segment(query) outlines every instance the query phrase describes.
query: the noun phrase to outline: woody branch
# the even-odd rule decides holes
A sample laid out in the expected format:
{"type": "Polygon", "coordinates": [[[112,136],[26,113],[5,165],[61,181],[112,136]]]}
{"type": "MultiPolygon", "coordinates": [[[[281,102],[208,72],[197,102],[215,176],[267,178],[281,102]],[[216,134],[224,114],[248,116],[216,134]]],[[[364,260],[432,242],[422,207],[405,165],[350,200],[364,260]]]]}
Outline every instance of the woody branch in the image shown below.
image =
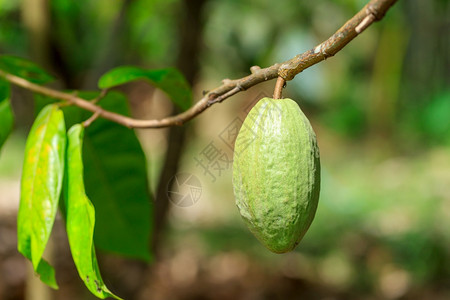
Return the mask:
{"type": "Polygon", "coordinates": [[[181,125],[197,116],[215,103],[219,103],[236,94],[262,82],[279,77],[286,81],[292,80],[299,73],[317,63],[336,54],[352,40],[374,22],[382,19],[387,11],[398,0],[371,0],[367,5],[349,20],[329,38],[312,49],[298,55],[291,59],[281,63],[277,63],[267,68],[251,67],[251,75],[238,79],[232,80],[226,79],[222,81],[222,85],[208,92],[188,110],[179,114],[160,119],[144,120],[129,117],[105,110],[94,102],[85,100],[73,94],[63,92],[32,83],[24,79],[0,70],[0,76],[13,84],[50,97],[66,101],[83,109],[93,112],[96,116],[101,117],[131,128],[160,128],[181,125]]]}

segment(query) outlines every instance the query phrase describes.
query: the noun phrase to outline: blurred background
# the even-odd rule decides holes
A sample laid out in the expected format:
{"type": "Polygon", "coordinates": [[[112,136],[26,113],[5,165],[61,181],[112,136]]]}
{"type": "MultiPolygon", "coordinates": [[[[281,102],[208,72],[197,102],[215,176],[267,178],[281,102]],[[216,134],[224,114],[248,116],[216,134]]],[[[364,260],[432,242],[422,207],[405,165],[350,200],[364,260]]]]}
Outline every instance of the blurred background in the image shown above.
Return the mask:
{"type": "MultiPolygon", "coordinates": [[[[322,190],[316,217],[309,231],[295,251],[281,255],[270,253],[247,230],[235,206],[231,178],[234,133],[258,99],[272,94],[274,81],[261,84],[212,107],[185,126],[170,129],[140,130],[138,134],[146,153],[156,212],[152,249],[158,254],[151,265],[102,253],[99,254],[102,274],[109,289],[128,299],[450,299],[450,4],[448,0],[399,0],[380,23],[375,23],[334,57],[303,72],[287,84],[283,95],[298,101],[316,131],[321,152],[322,190]],[[174,175],[193,177],[197,192],[188,204],[170,202],[168,195],[174,175]],[[201,163],[207,151],[214,151],[219,159],[207,166],[201,163]]],[[[99,76],[117,65],[134,65],[152,68],[174,66],[180,69],[192,85],[195,99],[200,99],[203,92],[220,85],[222,79],[246,76],[253,65],[264,67],[286,60],[321,43],[367,3],[361,0],[274,1],[264,0],[122,0],[118,1],[104,0],[0,0],[0,53],[26,57],[41,65],[60,80],[52,86],[62,89],[95,89],[99,76]]],[[[48,255],[55,266],[60,289],[51,292],[33,276],[30,265],[16,250],[16,225],[21,167],[26,136],[35,115],[30,92],[14,88],[12,102],[16,116],[15,129],[0,154],[0,299],[93,299],[78,277],[71,258],[62,222],[57,220],[48,255]]],[[[143,81],[120,87],[128,96],[134,116],[140,118],[159,118],[177,112],[165,95],[143,81]]]]}

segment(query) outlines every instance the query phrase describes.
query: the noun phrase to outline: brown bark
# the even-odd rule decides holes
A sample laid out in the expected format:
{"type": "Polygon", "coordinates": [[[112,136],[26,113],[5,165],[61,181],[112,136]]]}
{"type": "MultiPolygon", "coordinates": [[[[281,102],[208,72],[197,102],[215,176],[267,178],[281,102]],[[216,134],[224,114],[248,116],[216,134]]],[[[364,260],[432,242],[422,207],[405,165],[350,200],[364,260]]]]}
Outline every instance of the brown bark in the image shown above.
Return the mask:
{"type": "MultiPolygon", "coordinates": [[[[348,21],[328,39],[314,48],[296,56],[291,59],[281,63],[277,63],[264,69],[260,69],[245,77],[234,80],[224,79],[222,85],[212,90],[205,95],[187,111],[163,119],[145,120],[135,119],[108,111],[90,102],[70,94],[58,91],[34,84],[16,76],[0,71],[0,76],[12,83],[30,90],[52,97],[67,101],[82,108],[93,112],[104,118],[131,128],[160,128],[181,125],[197,116],[215,103],[219,103],[236,94],[260,83],[280,76],[286,80],[291,80],[298,74],[304,70],[336,54],[360,33],[364,31],[370,24],[381,19],[389,9],[397,0],[371,0],[367,5],[348,21]]],[[[195,56],[186,56],[186,61],[180,63],[181,68],[190,63],[195,64],[195,56]]],[[[189,47],[185,49],[180,47],[181,52],[199,55],[192,52],[189,47]]],[[[189,40],[189,44],[193,44],[198,37],[192,36],[193,40],[189,40]]],[[[192,0],[193,6],[202,0],[192,0]]],[[[185,28],[187,36],[191,29],[185,28]]],[[[180,57],[184,56],[180,51],[180,57]]]]}

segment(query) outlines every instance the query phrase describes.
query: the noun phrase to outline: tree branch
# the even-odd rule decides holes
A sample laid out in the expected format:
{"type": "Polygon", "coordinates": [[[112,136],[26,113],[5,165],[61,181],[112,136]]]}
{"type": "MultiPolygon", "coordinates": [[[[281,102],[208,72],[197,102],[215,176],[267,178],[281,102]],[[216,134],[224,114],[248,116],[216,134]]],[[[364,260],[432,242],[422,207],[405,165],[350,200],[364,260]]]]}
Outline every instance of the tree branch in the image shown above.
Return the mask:
{"type": "Polygon", "coordinates": [[[299,73],[317,63],[336,54],[360,33],[374,22],[382,19],[387,11],[397,0],[371,0],[365,7],[349,20],[335,33],[331,37],[314,48],[296,56],[293,58],[282,63],[277,63],[269,67],[261,69],[253,67],[251,68],[252,74],[240,79],[232,80],[224,80],[222,85],[212,90],[205,95],[188,110],[179,114],[161,119],[145,120],[141,120],[128,117],[105,110],[91,102],[71,94],[62,92],[46,87],[34,84],[24,79],[0,70],[0,76],[14,84],[37,93],[43,94],[50,97],[67,101],[72,104],[89,111],[93,112],[99,116],[130,128],[159,128],[177,125],[181,125],[195,117],[212,105],[221,102],[235,94],[265,81],[280,77],[287,81],[291,80],[299,73]]]}
{"type": "Polygon", "coordinates": [[[284,78],[280,77],[278,77],[275,86],[273,96],[274,99],[281,99],[282,95],[282,90],[284,87],[286,82],[284,78]]]}

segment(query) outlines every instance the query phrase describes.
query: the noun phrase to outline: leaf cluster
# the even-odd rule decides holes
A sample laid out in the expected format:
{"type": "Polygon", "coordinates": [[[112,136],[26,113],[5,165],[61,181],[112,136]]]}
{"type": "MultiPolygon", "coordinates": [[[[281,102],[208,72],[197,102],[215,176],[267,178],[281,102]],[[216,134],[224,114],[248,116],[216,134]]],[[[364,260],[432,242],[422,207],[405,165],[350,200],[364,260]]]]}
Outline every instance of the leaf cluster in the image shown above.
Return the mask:
{"type": "MultiPolygon", "coordinates": [[[[107,288],[101,276],[96,256],[96,248],[126,256],[148,261],[153,259],[149,249],[153,220],[153,202],[149,192],[146,160],[140,144],[134,131],[104,119],[96,119],[88,128],[85,121],[93,117],[90,113],[59,99],[34,94],[37,116],[27,138],[21,183],[20,205],[18,215],[18,250],[31,261],[35,271],[42,281],[53,288],[58,289],[54,268],[43,257],[59,207],[64,219],[72,256],[80,277],[92,294],[103,299],[109,297],[120,299],[107,288]]],[[[190,87],[179,71],[173,68],[150,70],[126,66],[113,69],[99,79],[99,86],[104,93],[72,91],[84,99],[101,99],[101,108],[128,117],[129,111],[125,95],[109,89],[122,84],[141,79],[147,80],[165,92],[174,103],[185,111],[191,104],[192,98],[190,87]]],[[[43,86],[54,78],[32,62],[18,57],[0,55],[0,70],[43,86]]],[[[0,148],[13,129],[14,115],[11,105],[11,88],[7,81],[0,79],[0,148]]]]}

